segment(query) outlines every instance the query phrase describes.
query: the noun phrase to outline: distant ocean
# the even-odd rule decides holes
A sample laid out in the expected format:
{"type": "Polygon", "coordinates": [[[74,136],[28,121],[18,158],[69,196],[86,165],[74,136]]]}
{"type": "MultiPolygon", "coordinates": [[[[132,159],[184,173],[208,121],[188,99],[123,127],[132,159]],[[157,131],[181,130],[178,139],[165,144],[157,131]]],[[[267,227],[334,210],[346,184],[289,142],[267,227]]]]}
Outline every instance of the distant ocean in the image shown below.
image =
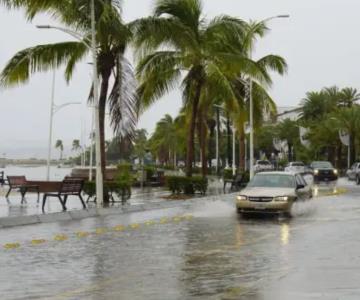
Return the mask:
{"type": "MultiPolygon", "coordinates": [[[[5,176],[18,175],[25,175],[28,180],[46,180],[46,166],[21,166],[17,165],[15,166],[9,165],[4,168],[0,168],[0,171],[4,171],[5,172],[5,176]]],[[[59,168],[56,166],[51,166],[50,169],[50,180],[59,181],[61,181],[65,176],[70,174],[72,169],[70,168],[59,168]]]]}

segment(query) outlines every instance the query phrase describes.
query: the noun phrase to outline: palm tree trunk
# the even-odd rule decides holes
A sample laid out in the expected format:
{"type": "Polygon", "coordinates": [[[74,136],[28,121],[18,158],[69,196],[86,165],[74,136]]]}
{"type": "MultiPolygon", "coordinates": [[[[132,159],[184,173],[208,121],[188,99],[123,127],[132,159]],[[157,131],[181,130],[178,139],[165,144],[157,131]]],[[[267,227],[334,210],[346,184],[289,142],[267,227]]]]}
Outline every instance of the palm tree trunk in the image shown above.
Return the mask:
{"type": "Polygon", "coordinates": [[[199,80],[192,103],[192,107],[190,125],[189,132],[187,140],[186,166],[186,176],[191,177],[193,172],[193,166],[192,166],[194,159],[194,146],[195,134],[196,122],[197,118],[198,106],[200,98],[202,86],[202,84],[199,80]]]}
{"type": "MultiPolygon", "coordinates": [[[[100,137],[101,159],[101,167],[103,175],[104,181],[106,178],[106,169],[105,136],[105,118],[106,106],[108,90],[109,85],[110,71],[108,72],[102,72],[101,75],[102,79],[101,83],[99,101],[99,117],[100,137]]],[[[104,193],[104,203],[109,203],[109,199],[106,193],[104,193]]]]}
{"type": "Polygon", "coordinates": [[[232,153],[231,136],[230,119],[228,113],[227,116],[226,126],[227,130],[227,160],[228,166],[231,166],[232,164],[232,153]]]}

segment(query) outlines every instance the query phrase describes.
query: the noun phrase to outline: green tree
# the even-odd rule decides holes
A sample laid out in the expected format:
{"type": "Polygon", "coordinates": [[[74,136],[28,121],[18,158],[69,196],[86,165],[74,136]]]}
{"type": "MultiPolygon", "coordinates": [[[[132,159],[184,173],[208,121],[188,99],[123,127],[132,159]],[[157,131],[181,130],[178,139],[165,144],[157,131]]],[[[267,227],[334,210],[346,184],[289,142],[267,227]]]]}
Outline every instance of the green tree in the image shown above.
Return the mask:
{"type": "Polygon", "coordinates": [[[140,162],[142,161],[145,155],[147,148],[148,144],[147,135],[147,131],[144,129],[138,129],[140,130],[136,130],[134,136],[134,154],[139,158],[140,162]]]}
{"type": "MultiPolygon", "coordinates": [[[[236,97],[230,80],[234,79],[241,73],[264,81],[269,80],[263,66],[250,59],[240,46],[244,44],[243,40],[246,36],[247,23],[239,19],[227,16],[220,16],[208,21],[202,16],[202,4],[200,0],[156,0],[153,16],[138,20],[135,25],[135,43],[140,59],[137,69],[140,85],[139,91],[142,109],[147,107],[181,82],[184,104],[187,112],[190,116],[187,138],[187,153],[186,157],[187,175],[192,176],[192,164],[194,160],[194,147],[196,124],[199,118],[199,109],[210,106],[201,102],[208,102],[217,95],[221,95],[223,99],[230,101],[236,97]]],[[[207,112],[202,112],[204,116],[207,112]]],[[[205,142],[200,142],[205,146],[205,142]]]]}
{"type": "Polygon", "coordinates": [[[64,148],[62,140],[57,140],[55,144],[55,148],[59,150],[59,155],[60,153],[59,159],[62,160],[63,156],[63,152],[64,148]]]}
{"type": "MultiPolygon", "coordinates": [[[[106,106],[110,110],[111,124],[116,133],[123,136],[133,133],[137,119],[136,108],[137,101],[135,92],[136,88],[131,66],[124,55],[132,36],[129,26],[122,22],[120,0],[95,0],[96,22],[97,64],[101,81],[100,88],[99,107],[101,154],[101,166],[105,171],[105,130],[104,126],[106,106]]],[[[78,32],[80,36],[84,37],[82,42],[76,41],[40,45],[21,50],[12,57],[5,67],[0,76],[0,84],[4,87],[10,87],[27,82],[33,73],[47,71],[65,65],[65,79],[70,81],[77,65],[85,59],[89,51],[88,47],[91,37],[89,33],[91,28],[90,11],[90,0],[0,0],[0,4],[5,4],[8,8],[20,7],[25,10],[27,18],[31,20],[38,14],[47,13],[70,30],[78,32]]]]}

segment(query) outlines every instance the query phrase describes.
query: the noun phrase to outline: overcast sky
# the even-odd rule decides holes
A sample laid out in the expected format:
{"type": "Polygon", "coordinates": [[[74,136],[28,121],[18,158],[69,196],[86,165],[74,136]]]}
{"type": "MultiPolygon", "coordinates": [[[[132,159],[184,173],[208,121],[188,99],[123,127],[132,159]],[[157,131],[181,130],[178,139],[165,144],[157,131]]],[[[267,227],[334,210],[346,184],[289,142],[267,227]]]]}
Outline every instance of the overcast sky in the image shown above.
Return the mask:
{"type": "MultiPolygon", "coordinates": [[[[221,14],[228,14],[247,20],[251,19],[260,20],[277,14],[290,14],[292,18],[273,20],[269,25],[272,30],[267,37],[258,43],[256,57],[271,53],[282,55],[288,61],[289,71],[286,77],[274,76],[274,84],[270,92],[279,106],[293,106],[298,104],[307,91],[320,89],[324,86],[333,85],[359,87],[360,45],[358,31],[360,24],[359,12],[360,4],[359,0],[239,0],[203,0],[205,16],[209,18],[221,14]]],[[[0,158],[4,152],[9,157],[45,157],[48,133],[50,96],[51,92],[51,72],[34,76],[27,85],[0,91],[0,158]]],[[[54,122],[54,139],[64,139],[65,148],[70,149],[72,139],[80,139],[82,119],[86,126],[88,135],[90,124],[90,113],[85,104],[91,80],[91,67],[86,63],[90,58],[80,65],[70,85],[65,84],[62,70],[58,71],[56,77],[56,103],[60,104],[70,101],[80,101],[84,104],[65,108],[56,114],[54,122]]],[[[35,45],[72,39],[60,32],[36,29],[34,24],[54,24],[54,22],[45,16],[38,18],[32,23],[25,21],[22,11],[7,11],[1,6],[0,11],[0,68],[2,69],[10,57],[21,49],[35,45]]],[[[167,112],[175,117],[181,105],[181,97],[177,90],[162,99],[140,118],[139,127],[152,132],[157,121],[167,112]]],[[[126,21],[149,15],[153,4],[153,0],[124,0],[123,16],[126,21]]],[[[111,130],[107,130],[107,136],[111,137],[111,130]]]]}

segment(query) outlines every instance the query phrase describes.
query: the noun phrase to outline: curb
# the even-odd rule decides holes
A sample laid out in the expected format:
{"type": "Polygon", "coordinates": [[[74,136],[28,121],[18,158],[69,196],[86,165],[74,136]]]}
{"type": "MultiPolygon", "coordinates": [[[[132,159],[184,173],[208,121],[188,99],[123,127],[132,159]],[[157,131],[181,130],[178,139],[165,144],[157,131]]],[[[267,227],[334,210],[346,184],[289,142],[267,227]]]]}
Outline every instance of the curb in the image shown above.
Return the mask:
{"type": "MultiPolygon", "coordinates": [[[[51,223],[67,221],[76,221],[88,218],[127,214],[146,211],[168,209],[179,207],[187,208],[194,204],[205,202],[218,200],[220,196],[207,196],[207,197],[185,200],[180,200],[157,203],[152,203],[146,204],[112,208],[91,208],[83,210],[75,210],[64,212],[59,212],[39,215],[35,215],[12,217],[6,217],[0,218],[0,230],[6,228],[39,224],[51,223]]],[[[221,195],[221,198],[229,196],[232,198],[231,193],[226,195],[221,195]]]]}

